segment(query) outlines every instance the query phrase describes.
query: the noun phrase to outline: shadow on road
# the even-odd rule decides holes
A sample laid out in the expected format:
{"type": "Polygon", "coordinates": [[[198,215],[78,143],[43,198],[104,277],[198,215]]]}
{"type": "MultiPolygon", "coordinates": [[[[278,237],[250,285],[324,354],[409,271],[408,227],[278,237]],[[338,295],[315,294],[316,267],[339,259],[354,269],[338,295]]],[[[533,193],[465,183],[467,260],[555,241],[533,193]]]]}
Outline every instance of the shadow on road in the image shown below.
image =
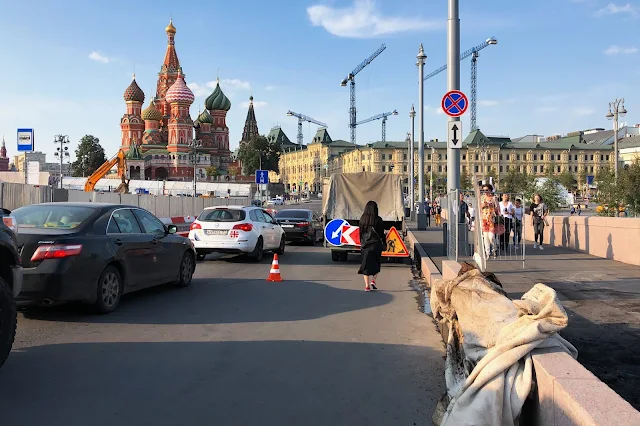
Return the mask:
{"type": "Polygon", "coordinates": [[[49,308],[31,308],[23,311],[25,318],[53,321],[136,324],[211,324],[310,320],[330,315],[381,306],[390,302],[394,296],[383,292],[366,293],[359,288],[354,290],[337,288],[321,283],[306,281],[288,281],[273,283],[262,280],[238,278],[203,278],[194,280],[190,288],[183,289],[164,286],[141,291],[124,296],[117,311],[107,315],[91,315],[83,305],[65,305],[49,308]]]}
{"type": "Polygon", "coordinates": [[[381,344],[302,341],[230,342],[98,343],[59,344],[33,347],[13,352],[0,372],[0,411],[3,425],[92,426],[133,425],[306,425],[310,426],[343,425],[399,425],[426,424],[444,387],[442,374],[434,376],[428,374],[429,366],[442,362],[440,354],[427,347],[381,344]]]}

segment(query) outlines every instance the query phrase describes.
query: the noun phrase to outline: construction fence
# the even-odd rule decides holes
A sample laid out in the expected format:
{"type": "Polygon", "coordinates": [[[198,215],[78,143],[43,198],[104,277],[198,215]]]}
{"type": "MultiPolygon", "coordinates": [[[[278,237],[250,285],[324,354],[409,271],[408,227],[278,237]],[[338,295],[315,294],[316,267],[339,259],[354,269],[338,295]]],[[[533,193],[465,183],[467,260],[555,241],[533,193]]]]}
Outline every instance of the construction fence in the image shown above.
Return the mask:
{"type": "Polygon", "coordinates": [[[27,205],[48,202],[91,202],[125,204],[144,208],[160,218],[188,216],[196,216],[206,207],[230,205],[250,205],[250,197],[211,198],[199,197],[161,196],[142,194],[124,194],[105,192],[89,192],[54,188],[47,186],[37,186],[24,184],[0,182],[0,207],[11,210],[27,205]]]}

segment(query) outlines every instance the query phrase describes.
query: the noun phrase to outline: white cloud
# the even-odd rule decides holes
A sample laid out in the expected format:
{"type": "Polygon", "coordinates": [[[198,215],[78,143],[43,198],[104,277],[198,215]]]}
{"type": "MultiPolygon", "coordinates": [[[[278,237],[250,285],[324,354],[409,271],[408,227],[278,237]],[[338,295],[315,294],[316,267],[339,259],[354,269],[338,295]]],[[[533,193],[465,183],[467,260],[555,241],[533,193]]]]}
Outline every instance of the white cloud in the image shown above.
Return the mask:
{"type": "MultiPolygon", "coordinates": [[[[267,102],[261,101],[255,101],[253,102],[254,108],[260,108],[264,107],[268,105],[267,102]]],[[[241,108],[248,108],[249,106],[249,102],[247,101],[241,103],[241,108]]]]}
{"type": "Polygon", "coordinates": [[[208,84],[202,85],[197,84],[199,83],[188,83],[187,85],[191,90],[194,94],[195,97],[201,97],[208,96],[211,92],[209,88],[208,89],[208,84]]]}
{"type": "Polygon", "coordinates": [[[110,59],[106,56],[96,51],[92,51],[88,56],[89,59],[106,64],[110,62],[110,59]]]}
{"type": "Polygon", "coordinates": [[[335,8],[324,5],[314,5],[307,8],[308,16],[313,26],[320,26],[330,33],[340,37],[366,38],[402,32],[439,29],[444,28],[444,21],[428,20],[418,16],[406,17],[383,16],[376,6],[374,0],[354,0],[353,7],[335,8]]]}
{"type": "Polygon", "coordinates": [[[638,52],[638,48],[631,46],[633,47],[621,47],[616,45],[612,45],[603,52],[606,55],[630,54],[633,54],[638,52]]]}
{"type": "MultiPolygon", "coordinates": [[[[238,90],[243,90],[247,91],[251,89],[250,83],[237,79],[222,79],[220,83],[221,88],[225,91],[228,97],[232,97],[234,92],[238,90]]],[[[195,97],[203,97],[208,96],[217,85],[217,81],[215,80],[201,84],[193,82],[186,85],[193,91],[195,97]]]]}
{"type": "Polygon", "coordinates": [[[276,87],[271,85],[269,85],[264,88],[265,91],[272,91],[276,90],[276,87]]]}
{"type": "MultiPolygon", "coordinates": [[[[224,79],[220,81],[220,85],[224,88],[228,88],[232,90],[251,90],[250,83],[237,79],[224,79]]],[[[215,87],[216,81],[207,83],[210,87],[215,87]]]]}
{"type": "Polygon", "coordinates": [[[573,114],[577,116],[584,116],[591,115],[595,113],[595,110],[591,108],[583,107],[578,107],[573,110],[573,114]]]}
{"type": "Polygon", "coordinates": [[[629,3],[619,6],[613,3],[609,3],[608,5],[598,10],[594,14],[594,16],[599,17],[608,15],[623,14],[627,14],[635,17],[638,13],[636,7],[629,3]]]}
{"type": "Polygon", "coordinates": [[[476,103],[480,106],[489,107],[497,106],[501,103],[500,102],[493,100],[481,100],[476,103]]]}

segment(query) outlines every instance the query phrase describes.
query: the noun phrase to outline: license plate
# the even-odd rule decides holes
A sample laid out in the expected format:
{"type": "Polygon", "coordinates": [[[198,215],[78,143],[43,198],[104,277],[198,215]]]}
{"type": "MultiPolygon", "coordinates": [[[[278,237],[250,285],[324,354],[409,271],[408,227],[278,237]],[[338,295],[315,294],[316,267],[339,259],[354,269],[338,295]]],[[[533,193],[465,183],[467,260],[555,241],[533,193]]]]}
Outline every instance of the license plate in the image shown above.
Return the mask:
{"type": "Polygon", "coordinates": [[[215,230],[205,230],[205,234],[208,235],[226,235],[228,232],[228,230],[224,230],[219,229],[215,230]]]}
{"type": "Polygon", "coordinates": [[[284,228],[293,228],[294,226],[295,225],[287,224],[282,224],[284,225],[280,225],[284,228]]]}

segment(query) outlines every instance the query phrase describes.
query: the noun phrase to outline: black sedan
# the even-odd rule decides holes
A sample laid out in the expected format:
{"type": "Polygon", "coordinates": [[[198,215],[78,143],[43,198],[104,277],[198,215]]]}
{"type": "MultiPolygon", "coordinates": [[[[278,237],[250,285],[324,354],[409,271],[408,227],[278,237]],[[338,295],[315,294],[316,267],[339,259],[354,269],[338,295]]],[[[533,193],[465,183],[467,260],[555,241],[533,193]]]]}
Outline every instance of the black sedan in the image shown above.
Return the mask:
{"type": "Polygon", "coordinates": [[[151,213],[138,207],[114,204],[61,202],[30,205],[16,209],[12,214],[17,219],[19,248],[24,272],[24,280],[22,290],[16,301],[22,304],[52,305],[72,301],[82,301],[93,305],[99,313],[109,313],[116,309],[123,294],[149,287],[171,282],[184,287],[190,285],[195,268],[195,251],[189,239],[175,234],[177,228],[172,225],[166,226],[151,213]]]}
{"type": "Polygon", "coordinates": [[[292,209],[288,210],[282,210],[277,213],[274,218],[278,224],[282,227],[285,233],[286,241],[296,241],[305,242],[312,245],[323,238],[323,227],[317,214],[311,210],[307,209],[292,209]]]}

